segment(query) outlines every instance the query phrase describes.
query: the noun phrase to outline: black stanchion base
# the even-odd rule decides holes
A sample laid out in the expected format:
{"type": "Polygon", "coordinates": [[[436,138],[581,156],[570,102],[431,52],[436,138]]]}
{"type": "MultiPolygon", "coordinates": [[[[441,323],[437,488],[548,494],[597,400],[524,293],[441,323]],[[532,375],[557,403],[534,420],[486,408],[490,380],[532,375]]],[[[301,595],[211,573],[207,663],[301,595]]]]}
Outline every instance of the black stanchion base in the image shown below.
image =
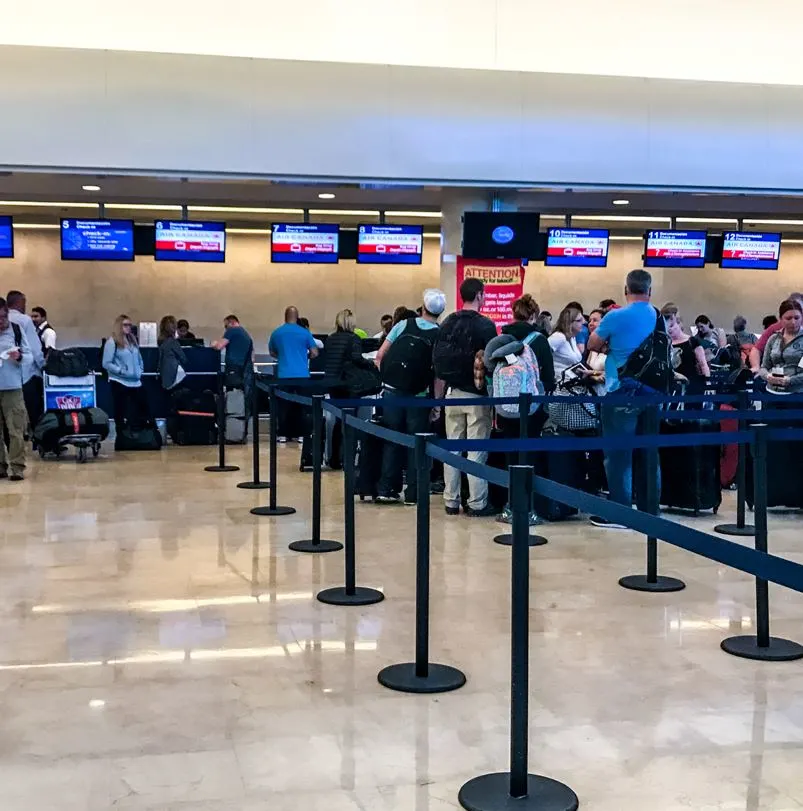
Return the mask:
{"type": "Polygon", "coordinates": [[[343,544],[335,541],[321,539],[316,542],[310,539],[291,542],[288,549],[299,552],[312,553],[323,553],[339,551],[343,549],[343,544]]]}
{"type": "Polygon", "coordinates": [[[714,532],[727,535],[743,537],[753,537],[755,534],[755,527],[751,525],[746,525],[741,527],[737,524],[722,524],[714,527],[714,532]]]}
{"type": "MultiPolygon", "coordinates": [[[[511,533],[497,535],[493,538],[493,542],[501,545],[512,546],[513,541],[513,537],[511,533]]],[[[528,546],[532,547],[545,545],[549,542],[545,537],[538,535],[529,535],[528,540],[528,546]]]]}
{"type": "Polygon", "coordinates": [[[252,481],[237,483],[236,487],[240,489],[253,490],[268,489],[272,486],[270,482],[252,481]]]}
{"type": "Polygon", "coordinates": [[[672,577],[658,576],[655,582],[650,582],[645,575],[632,575],[623,577],[618,581],[620,586],[627,589],[645,592],[673,592],[682,590],[687,586],[683,581],[672,577]]]}
{"type": "Polygon", "coordinates": [[[437,693],[453,691],[463,686],[466,682],[466,677],[461,671],[450,666],[429,663],[427,667],[427,676],[416,676],[416,663],[401,663],[389,666],[380,671],[377,677],[380,684],[392,690],[409,693],[437,693]]]}
{"type": "Polygon", "coordinates": [[[235,472],[240,470],[239,466],[231,465],[214,465],[210,466],[207,466],[203,469],[207,472],[235,472]]]}
{"type": "Polygon", "coordinates": [[[377,590],[364,587],[356,587],[353,594],[348,594],[345,587],[334,587],[318,592],[317,599],[321,602],[332,605],[359,606],[374,604],[384,600],[384,594],[377,590]]]}
{"type": "Polygon", "coordinates": [[[251,514],[259,516],[277,516],[290,515],[296,513],[296,509],[288,506],[278,506],[274,507],[266,506],[261,507],[257,507],[250,510],[251,514]]]}
{"type": "Polygon", "coordinates": [[[721,642],[721,648],[726,652],[737,657],[765,661],[791,661],[803,658],[803,646],[793,641],[775,637],[770,637],[768,647],[760,647],[756,636],[748,636],[744,635],[727,638],[721,642]]]}
{"type": "Polygon", "coordinates": [[[462,786],[457,799],[463,807],[469,811],[527,811],[576,811],[579,807],[579,798],[568,786],[547,777],[529,774],[527,781],[527,796],[515,799],[509,794],[510,786],[510,773],[493,773],[474,778],[462,786]]]}

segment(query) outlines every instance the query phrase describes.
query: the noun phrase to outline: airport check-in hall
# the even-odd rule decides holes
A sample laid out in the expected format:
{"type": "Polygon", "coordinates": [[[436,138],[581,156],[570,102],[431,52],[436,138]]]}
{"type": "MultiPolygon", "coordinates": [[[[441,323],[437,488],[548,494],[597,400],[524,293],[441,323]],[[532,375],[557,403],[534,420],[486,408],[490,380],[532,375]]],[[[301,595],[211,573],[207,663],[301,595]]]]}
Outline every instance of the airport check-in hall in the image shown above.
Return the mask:
{"type": "Polygon", "coordinates": [[[692,7],[663,0],[440,2],[259,4],[233,0],[224,11],[200,1],[117,9],[90,2],[77,10],[48,0],[32,15],[8,6],[0,30],[0,440],[0,807],[4,811],[736,811],[803,811],[803,112],[803,69],[795,60],[803,11],[793,0],[766,0],[760,7],[715,0],[692,7]]]}

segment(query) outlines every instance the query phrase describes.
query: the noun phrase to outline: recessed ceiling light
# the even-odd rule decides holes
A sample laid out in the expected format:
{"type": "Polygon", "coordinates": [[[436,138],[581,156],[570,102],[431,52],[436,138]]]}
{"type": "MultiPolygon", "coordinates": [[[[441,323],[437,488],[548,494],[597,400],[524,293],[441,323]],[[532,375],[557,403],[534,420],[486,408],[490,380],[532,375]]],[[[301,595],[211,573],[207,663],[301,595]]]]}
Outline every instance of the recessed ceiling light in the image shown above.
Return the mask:
{"type": "Polygon", "coordinates": [[[616,199],[612,201],[613,205],[622,206],[629,205],[630,201],[626,199],[616,199]]]}
{"type": "Polygon", "coordinates": [[[98,185],[94,185],[91,184],[87,185],[83,185],[82,188],[85,191],[92,192],[96,192],[101,190],[101,187],[98,185]]]}
{"type": "Polygon", "coordinates": [[[336,195],[333,193],[319,193],[318,196],[319,199],[334,199],[336,195]]]}

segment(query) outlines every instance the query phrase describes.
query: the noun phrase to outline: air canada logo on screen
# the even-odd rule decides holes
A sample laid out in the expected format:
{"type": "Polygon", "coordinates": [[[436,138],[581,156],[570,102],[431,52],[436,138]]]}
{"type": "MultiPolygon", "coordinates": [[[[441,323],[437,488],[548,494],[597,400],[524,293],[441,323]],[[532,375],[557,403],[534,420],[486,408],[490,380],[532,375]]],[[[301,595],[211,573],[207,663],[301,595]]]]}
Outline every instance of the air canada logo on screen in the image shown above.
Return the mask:
{"type": "Polygon", "coordinates": [[[495,228],[492,233],[492,238],[495,243],[500,244],[506,244],[512,241],[515,235],[514,231],[510,226],[502,225],[495,228]]]}
{"type": "Polygon", "coordinates": [[[61,410],[72,410],[81,408],[81,400],[80,396],[72,396],[67,395],[56,397],[56,401],[57,407],[61,410]]]}

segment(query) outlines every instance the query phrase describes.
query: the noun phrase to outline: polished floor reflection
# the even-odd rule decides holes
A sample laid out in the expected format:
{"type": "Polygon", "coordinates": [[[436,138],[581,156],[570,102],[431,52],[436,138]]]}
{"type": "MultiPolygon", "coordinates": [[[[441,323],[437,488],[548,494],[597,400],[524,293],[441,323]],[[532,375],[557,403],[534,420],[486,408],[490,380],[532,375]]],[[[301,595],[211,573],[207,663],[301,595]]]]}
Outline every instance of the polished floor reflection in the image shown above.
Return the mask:
{"type": "MultiPolygon", "coordinates": [[[[156,454],[106,455],[81,467],[68,460],[36,462],[23,485],[0,482],[0,810],[7,811],[441,811],[457,808],[457,790],[469,777],[507,768],[509,677],[509,549],[490,543],[499,526],[489,520],[447,519],[433,498],[431,658],[464,669],[469,683],[457,692],[432,697],[393,694],[377,684],[378,670],[413,656],[414,509],[396,506],[357,505],[358,581],[385,590],[385,603],[354,609],[326,606],[313,599],[319,588],[342,583],[343,554],[312,556],[289,552],[288,542],[309,536],[309,476],[298,473],[296,447],[280,447],[280,502],[298,507],[297,515],[271,519],[249,515],[268,495],[236,489],[249,470],[249,448],[229,452],[242,473],[205,474],[215,450],[171,448],[156,454]]],[[[599,530],[577,520],[544,528],[551,543],[531,552],[531,768],[571,785],[586,811],[801,811],[803,807],[803,663],[763,664],[732,658],[718,649],[725,635],[753,632],[753,583],[748,577],[673,548],[661,548],[663,571],[687,580],[686,591],[662,596],[621,590],[618,576],[643,570],[643,538],[633,533],[599,530]]],[[[773,632],[803,642],[803,595],[772,587],[773,632]]],[[[790,512],[770,517],[772,551],[801,562],[802,516],[790,512]]],[[[324,537],[342,538],[342,479],[336,474],[324,475],[324,537]]],[[[729,493],[718,516],[683,519],[707,530],[734,510],[729,493]]]]}

